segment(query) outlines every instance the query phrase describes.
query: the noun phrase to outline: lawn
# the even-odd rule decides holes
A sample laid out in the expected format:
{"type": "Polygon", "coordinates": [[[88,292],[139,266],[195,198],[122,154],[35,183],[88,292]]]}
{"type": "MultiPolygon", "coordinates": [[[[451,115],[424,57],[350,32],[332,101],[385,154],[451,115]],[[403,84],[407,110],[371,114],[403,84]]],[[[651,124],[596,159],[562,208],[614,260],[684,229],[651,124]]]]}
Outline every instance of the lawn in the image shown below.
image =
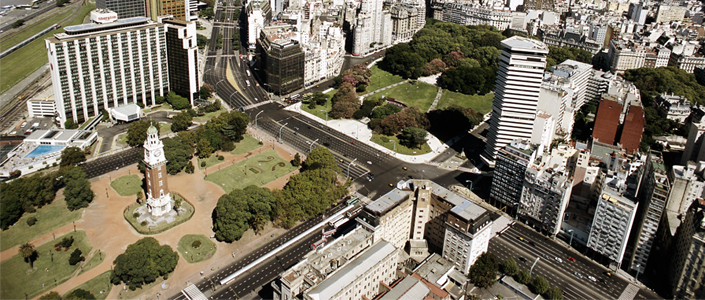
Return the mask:
{"type": "Polygon", "coordinates": [[[152,112],[159,110],[166,109],[171,109],[171,105],[165,102],[162,105],[149,108],[144,109],[143,112],[144,113],[146,114],[152,112]]]}
{"type": "MultiPolygon", "coordinates": [[[[52,37],[55,33],[64,32],[62,28],[51,31],[26,45],[19,50],[8,55],[0,60],[0,93],[4,93],[8,89],[16,84],[21,80],[48,62],[48,59],[45,46],[45,39],[52,37]]],[[[73,19],[70,22],[62,24],[62,26],[69,26],[83,23],[84,18],[91,10],[95,9],[95,3],[90,3],[86,6],[83,6],[81,12],[73,19]]]]}
{"type": "Polygon", "coordinates": [[[393,98],[398,101],[402,102],[409,106],[418,106],[421,112],[426,112],[432,104],[437,94],[438,88],[437,86],[432,85],[420,82],[413,83],[407,83],[382,91],[371,96],[372,97],[377,99],[384,95],[387,97],[393,98]]]}
{"type": "Polygon", "coordinates": [[[137,175],[128,175],[122,176],[114,180],[110,183],[111,187],[122,196],[131,196],[136,194],[142,191],[142,179],[137,175]]]}
{"type": "Polygon", "coordinates": [[[317,105],[314,109],[307,108],[309,104],[306,104],[302,103],[301,106],[302,109],[324,120],[325,120],[331,116],[328,116],[327,118],[326,114],[331,111],[332,105],[331,101],[330,100],[337,91],[337,89],[333,89],[324,95],[328,95],[328,100],[324,106],[317,105]]]}
{"type": "Polygon", "coordinates": [[[405,146],[399,144],[398,138],[393,136],[392,137],[378,134],[373,134],[372,141],[389,149],[392,150],[396,149],[397,153],[408,155],[419,155],[429,153],[431,152],[430,146],[426,142],[418,149],[412,149],[405,146]]]}
{"type": "Polygon", "coordinates": [[[213,118],[219,115],[224,112],[226,111],[222,109],[214,112],[206,113],[202,116],[197,117],[193,118],[193,122],[195,122],[204,123],[213,118]]]}
{"type": "Polygon", "coordinates": [[[125,132],[124,134],[120,134],[118,140],[117,138],[117,143],[124,146],[125,145],[127,145],[127,135],[125,132]]]}
{"type": "Polygon", "coordinates": [[[270,149],[259,154],[255,155],[215,172],[208,174],[205,179],[214,183],[221,187],[226,193],[238,188],[243,188],[252,185],[260,186],[272,181],[289,173],[297,169],[291,165],[290,162],[279,157],[276,151],[270,149]]]}
{"type": "Polygon", "coordinates": [[[241,142],[235,143],[236,147],[235,150],[234,150],[229,153],[237,155],[244,154],[248,152],[256,149],[262,147],[262,146],[258,140],[249,135],[244,135],[243,140],[239,141],[241,142]]]}
{"type": "Polygon", "coordinates": [[[484,95],[468,95],[448,90],[443,90],[441,98],[436,108],[437,109],[443,109],[451,105],[458,105],[466,108],[470,108],[484,115],[492,110],[492,104],[494,96],[494,93],[488,93],[484,95]]]}
{"type": "Polygon", "coordinates": [[[102,263],[105,258],[105,252],[101,251],[95,251],[95,253],[93,253],[91,257],[88,257],[88,253],[83,254],[87,261],[84,263],[84,267],[82,271],[78,274],[81,274],[88,271],[89,270],[93,267],[97,266],[102,263]]]}
{"type": "Polygon", "coordinates": [[[34,262],[33,269],[29,271],[29,266],[20,255],[16,255],[0,264],[0,269],[4,270],[0,274],[0,299],[18,299],[25,298],[25,293],[30,298],[34,298],[45,293],[55,287],[54,283],[61,284],[70,278],[79,267],[80,263],[74,266],[69,265],[68,261],[71,254],[77,247],[82,250],[84,256],[91,252],[92,246],[88,240],[84,231],[77,231],[57,238],[56,242],[50,242],[39,246],[35,245],[38,257],[34,262]],[[69,237],[74,236],[73,245],[66,251],[55,251],[54,244],[59,241],[64,237],[69,237]]]}
{"type": "Polygon", "coordinates": [[[25,26],[21,29],[25,29],[25,31],[20,32],[16,35],[1,43],[0,44],[0,52],[4,51],[17,44],[25,40],[65,18],[69,16],[71,12],[69,9],[73,11],[72,7],[65,7],[49,12],[54,15],[54,16],[41,22],[41,23],[30,25],[23,25],[25,26]],[[28,26],[33,26],[30,28],[25,28],[28,26]]]}
{"type": "Polygon", "coordinates": [[[8,229],[0,232],[0,251],[3,251],[41,236],[49,233],[63,226],[81,218],[83,209],[72,211],[68,211],[64,198],[60,197],[49,204],[37,209],[36,213],[26,213],[12,226],[8,229]],[[28,226],[26,220],[30,217],[34,217],[38,220],[34,226],[28,226]]]}
{"type": "Polygon", "coordinates": [[[205,235],[199,234],[190,234],[182,237],[178,243],[177,249],[182,256],[189,263],[195,263],[203,261],[209,259],[216,251],[216,245],[209,239],[205,235]],[[197,240],[202,244],[197,248],[192,248],[192,243],[197,240]]]}
{"type": "Polygon", "coordinates": [[[110,283],[110,279],[111,271],[107,271],[103,273],[76,287],[76,289],[82,289],[88,291],[92,293],[96,300],[102,300],[106,299],[113,285],[110,283]]]}
{"type": "Polygon", "coordinates": [[[222,163],[226,161],[224,161],[218,160],[218,156],[221,155],[216,152],[207,158],[203,159],[198,158],[198,167],[199,169],[203,169],[222,163]],[[203,161],[204,162],[206,163],[205,167],[201,167],[203,161]]]}
{"type": "Polygon", "coordinates": [[[377,63],[370,69],[372,72],[370,79],[370,84],[367,88],[365,93],[374,91],[380,88],[388,86],[405,80],[404,78],[398,75],[394,75],[386,71],[382,70],[378,68],[377,63]]]}
{"type": "Polygon", "coordinates": [[[171,124],[160,124],[160,129],[159,127],[160,135],[162,135],[167,134],[171,132],[171,124]]]}

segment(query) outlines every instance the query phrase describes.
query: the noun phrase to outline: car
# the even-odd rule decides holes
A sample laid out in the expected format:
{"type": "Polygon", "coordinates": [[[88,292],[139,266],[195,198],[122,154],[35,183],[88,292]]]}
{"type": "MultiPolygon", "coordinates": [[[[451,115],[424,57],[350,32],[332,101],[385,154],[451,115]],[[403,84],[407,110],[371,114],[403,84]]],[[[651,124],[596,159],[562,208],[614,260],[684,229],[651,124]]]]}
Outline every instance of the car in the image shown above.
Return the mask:
{"type": "Polygon", "coordinates": [[[403,167],[403,170],[407,170],[407,167],[403,167]]]}
{"type": "Polygon", "coordinates": [[[588,276],[588,279],[594,282],[596,282],[597,281],[595,277],[591,276],[588,276]]]}
{"type": "Polygon", "coordinates": [[[350,144],[355,145],[355,142],[353,141],[350,142],[352,143],[350,144]]]}
{"type": "Polygon", "coordinates": [[[306,144],[311,145],[311,142],[310,141],[306,141],[305,140],[306,144]]]}
{"type": "Polygon", "coordinates": [[[597,280],[602,284],[605,284],[606,286],[607,282],[607,281],[601,278],[597,280]]]}
{"type": "Polygon", "coordinates": [[[393,184],[391,183],[388,184],[390,185],[388,186],[393,187],[393,184]]]}
{"type": "Polygon", "coordinates": [[[613,276],[612,275],[612,273],[608,271],[604,272],[605,275],[609,277],[613,276]]]}
{"type": "Polygon", "coordinates": [[[572,262],[576,262],[576,260],[572,257],[568,257],[568,260],[572,262]]]}
{"type": "Polygon", "coordinates": [[[551,259],[551,258],[548,254],[544,254],[543,257],[546,259],[551,259]]]}
{"type": "Polygon", "coordinates": [[[523,257],[519,257],[519,260],[522,262],[526,263],[528,261],[523,257]]]}
{"type": "Polygon", "coordinates": [[[562,259],[558,257],[555,257],[555,260],[560,263],[562,263],[562,259]]]}
{"type": "Polygon", "coordinates": [[[519,240],[524,241],[523,237],[518,237],[519,240]]]}
{"type": "Polygon", "coordinates": [[[371,161],[367,161],[367,164],[372,165],[372,162],[371,161]]]}
{"type": "Polygon", "coordinates": [[[536,245],[533,241],[529,241],[529,244],[532,246],[536,247],[536,245]]]}
{"type": "Polygon", "coordinates": [[[577,272],[575,272],[574,275],[579,278],[582,279],[583,277],[583,275],[577,272]]]}

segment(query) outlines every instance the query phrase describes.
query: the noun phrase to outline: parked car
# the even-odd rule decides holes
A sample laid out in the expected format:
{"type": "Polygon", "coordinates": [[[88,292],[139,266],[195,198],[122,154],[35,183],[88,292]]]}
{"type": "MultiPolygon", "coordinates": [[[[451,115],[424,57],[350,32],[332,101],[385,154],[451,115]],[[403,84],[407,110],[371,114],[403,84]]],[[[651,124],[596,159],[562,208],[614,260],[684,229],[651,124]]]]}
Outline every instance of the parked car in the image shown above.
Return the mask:
{"type": "Polygon", "coordinates": [[[533,241],[529,241],[529,244],[532,246],[536,247],[536,245],[533,241]]]}
{"type": "Polygon", "coordinates": [[[572,262],[576,262],[576,260],[572,257],[568,257],[568,260],[572,262]]]}

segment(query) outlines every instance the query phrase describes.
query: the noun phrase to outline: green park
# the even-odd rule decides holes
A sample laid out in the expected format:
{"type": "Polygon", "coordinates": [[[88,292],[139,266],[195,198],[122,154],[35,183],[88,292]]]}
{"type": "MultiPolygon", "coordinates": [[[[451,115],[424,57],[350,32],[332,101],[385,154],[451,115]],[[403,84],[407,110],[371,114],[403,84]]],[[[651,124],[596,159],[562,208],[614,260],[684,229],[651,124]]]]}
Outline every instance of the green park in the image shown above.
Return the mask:
{"type": "Polygon", "coordinates": [[[270,149],[258,154],[254,155],[212,173],[206,175],[205,179],[214,183],[223,189],[226,193],[236,189],[241,189],[247,186],[252,185],[260,186],[272,181],[289,173],[297,169],[292,166],[290,162],[279,157],[276,151],[270,149]]]}

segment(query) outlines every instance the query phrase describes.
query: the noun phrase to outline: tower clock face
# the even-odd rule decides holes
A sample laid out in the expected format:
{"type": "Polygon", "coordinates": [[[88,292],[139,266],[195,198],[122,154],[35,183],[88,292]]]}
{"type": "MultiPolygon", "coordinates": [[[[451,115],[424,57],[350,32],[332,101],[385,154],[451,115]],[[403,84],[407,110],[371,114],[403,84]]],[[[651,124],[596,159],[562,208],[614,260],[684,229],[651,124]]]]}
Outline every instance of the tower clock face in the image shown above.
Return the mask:
{"type": "Polygon", "coordinates": [[[156,150],[154,153],[155,158],[156,157],[159,157],[161,155],[161,151],[160,150],[156,150]]]}

